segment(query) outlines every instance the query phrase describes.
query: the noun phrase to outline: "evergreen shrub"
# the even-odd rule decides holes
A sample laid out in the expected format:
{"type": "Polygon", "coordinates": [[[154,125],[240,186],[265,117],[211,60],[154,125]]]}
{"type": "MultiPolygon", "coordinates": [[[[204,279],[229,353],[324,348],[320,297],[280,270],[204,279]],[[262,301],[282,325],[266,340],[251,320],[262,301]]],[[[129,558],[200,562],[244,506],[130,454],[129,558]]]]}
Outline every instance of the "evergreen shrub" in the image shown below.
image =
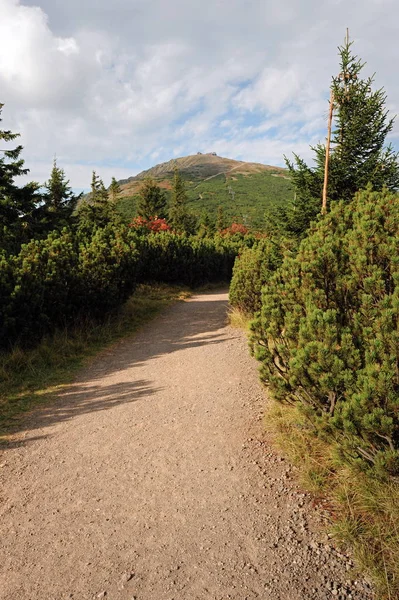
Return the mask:
{"type": "Polygon", "coordinates": [[[72,235],[66,231],[61,234],[54,232],[42,240],[34,240],[22,246],[18,255],[9,257],[9,266],[12,270],[13,276],[13,282],[8,299],[7,316],[4,323],[5,329],[5,336],[3,340],[6,345],[17,340],[32,342],[55,327],[67,322],[75,312],[75,304],[72,297],[78,257],[75,243],[72,235]]]}
{"type": "Polygon", "coordinates": [[[229,295],[230,304],[248,316],[253,316],[261,307],[261,291],[262,287],[281,264],[282,260],[282,247],[273,240],[269,239],[261,239],[250,248],[244,248],[237,257],[234,265],[232,278],[230,286],[229,295]]]}
{"type": "Polygon", "coordinates": [[[191,286],[230,279],[237,250],[236,244],[222,239],[202,239],[166,232],[140,234],[121,224],[110,223],[104,227],[93,227],[91,233],[80,228],[75,231],[52,232],[45,239],[34,240],[22,246],[18,255],[0,254],[0,347],[7,348],[18,342],[24,345],[35,345],[42,336],[50,333],[59,327],[65,327],[81,318],[91,318],[100,319],[120,306],[133,292],[138,281],[147,282],[179,283],[191,286]]]}
{"type": "Polygon", "coordinates": [[[82,241],[79,246],[79,254],[78,269],[79,283],[78,288],[80,309],[89,316],[100,317],[104,314],[120,306],[133,292],[136,286],[139,266],[139,254],[135,246],[131,244],[130,233],[127,227],[121,225],[117,226],[109,225],[104,228],[97,229],[91,239],[82,241]]]}
{"type": "Polygon", "coordinates": [[[281,266],[263,287],[261,313],[252,325],[252,349],[261,363],[261,378],[270,385],[276,398],[284,402],[298,403],[321,435],[333,435],[339,442],[345,457],[363,466],[368,465],[379,475],[399,475],[399,198],[388,191],[374,192],[369,188],[358,193],[351,204],[336,203],[328,215],[312,227],[307,238],[303,240],[296,255],[286,256],[281,266]]]}
{"type": "Polygon", "coordinates": [[[139,249],[140,255],[140,281],[147,282],[179,283],[190,286],[197,286],[207,282],[228,281],[231,277],[232,269],[237,251],[235,245],[223,240],[214,240],[209,238],[201,239],[193,236],[189,237],[169,232],[159,232],[159,233],[136,237],[132,237],[139,249]]]}
{"type": "Polygon", "coordinates": [[[15,256],[1,257],[0,262],[0,279],[1,283],[0,308],[0,347],[8,347],[17,341],[26,344],[34,344],[44,335],[51,332],[56,328],[66,326],[81,317],[101,317],[109,311],[121,305],[134,290],[137,278],[138,255],[130,240],[127,228],[109,226],[103,229],[96,230],[92,238],[79,240],[79,236],[65,229],[61,233],[53,232],[42,240],[34,240],[22,246],[19,254],[15,256]]]}

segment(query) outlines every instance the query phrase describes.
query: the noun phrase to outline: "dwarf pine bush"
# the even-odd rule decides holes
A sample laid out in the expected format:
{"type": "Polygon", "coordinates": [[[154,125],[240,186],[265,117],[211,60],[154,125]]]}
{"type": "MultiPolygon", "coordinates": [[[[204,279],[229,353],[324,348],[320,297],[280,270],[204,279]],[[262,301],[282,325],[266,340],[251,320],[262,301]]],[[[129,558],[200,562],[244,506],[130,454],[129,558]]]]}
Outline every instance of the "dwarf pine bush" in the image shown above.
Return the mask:
{"type": "Polygon", "coordinates": [[[120,225],[116,226],[108,225],[107,227],[97,229],[91,238],[83,240],[79,245],[78,274],[79,282],[77,291],[80,299],[79,303],[86,315],[100,317],[121,305],[133,292],[136,287],[139,263],[139,254],[130,238],[130,232],[127,227],[120,225]]]}
{"type": "Polygon", "coordinates": [[[252,248],[244,248],[235,261],[229,293],[229,300],[231,305],[247,315],[254,315],[261,307],[261,290],[263,285],[269,280],[272,275],[281,264],[283,255],[282,245],[270,239],[263,239],[256,242],[252,248]]]}
{"type": "Polygon", "coordinates": [[[44,335],[51,333],[54,329],[72,324],[81,318],[101,319],[124,303],[135,289],[137,282],[154,282],[177,283],[194,286],[213,281],[226,281],[230,278],[237,250],[236,244],[224,239],[201,239],[167,232],[139,234],[121,223],[110,223],[103,227],[93,227],[91,231],[82,229],[53,232],[44,239],[34,240],[22,246],[18,255],[0,254],[0,347],[6,348],[17,342],[33,345],[44,335]]]}
{"type": "Polygon", "coordinates": [[[209,282],[226,281],[230,279],[235,258],[238,250],[235,244],[229,242],[229,240],[191,237],[183,236],[167,231],[143,236],[133,236],[132,238],[139,248],[140,256],[140,281],[149,282],[179,283],[191,286],[195,286],[209,282]]]}
{"type": "Polygon", "coordinates": [[[22,246],[18,256],[2,256],[0,263],[1,294],[0,299],[0,347],[8,347],[16,342],[34,344],[44,335],[52,332],[55,328],[69,325],[81,317],[98,318],[121,305],[134,290],[137,280],[138,253],[130,241],[128,228],[109,226],[95,231],[92,237],[83,239],[71,231],[53,232],[41,240],[34,240],[22,246]]]}
{"type": "Polygon", "coordinates": [[[263,287],[261,313],[252,326],[252,349],[262,364],[261,376],[270,386],[276,398],[284,402],[299,403],[319,431],[338,438],[346,458],[371,467],[379,474],[399,475],[399,198],[388,191],[374,192],[370,188],[357,194],[351,204],[337,203],[325,218],[313,226],[294,256],[287,255],[281,266],[263,287]]]}

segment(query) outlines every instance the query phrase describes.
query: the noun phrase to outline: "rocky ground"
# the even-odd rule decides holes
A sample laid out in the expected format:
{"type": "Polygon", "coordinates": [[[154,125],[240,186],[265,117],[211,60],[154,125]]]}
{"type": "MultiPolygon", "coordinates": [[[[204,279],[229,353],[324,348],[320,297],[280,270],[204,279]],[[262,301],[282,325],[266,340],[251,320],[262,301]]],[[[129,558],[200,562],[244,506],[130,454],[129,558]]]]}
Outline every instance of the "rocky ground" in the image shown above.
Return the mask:
{"type": "Polygon", "coordinates": [[[102,597],[111,600],[304,600],[370,600],[374,597],[366,580],[354,580],[351,559],[336,548],[323,530],[324,514],[297,485],[293,468],[275,452],[264,429],[265,394],[258,383],[257,366],[248,354],[245,336],[227,325],[227,294],[216,292],[199,295],[172,307],[135,336],[102,353],[71,387],[61,394],[56,403],[34,413],[0,456],[1,505],[0,592],[1,600],[90,600],[102,597]]]}

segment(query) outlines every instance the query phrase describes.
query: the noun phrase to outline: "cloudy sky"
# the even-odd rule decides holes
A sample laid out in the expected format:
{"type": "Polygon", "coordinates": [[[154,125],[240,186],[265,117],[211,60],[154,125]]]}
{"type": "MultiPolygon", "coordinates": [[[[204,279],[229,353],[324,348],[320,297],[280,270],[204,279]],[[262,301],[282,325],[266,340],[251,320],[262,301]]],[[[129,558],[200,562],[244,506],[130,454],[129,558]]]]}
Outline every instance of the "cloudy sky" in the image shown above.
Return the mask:
{"type": "MultiPolygon", "coordinates": [[[[343,42],[347,26],[355,43],[354,50],[367,64],[364,74],[376,74],[376,86],[386,88],[390,112],[399,114],[398,43],[399,4],[396,0],[168,0],[0,0],[0,102],[4,103],[2,127],[21,133],[25,159],[32,179],[42,182],[47,180],[54,154],[75,188],[89,187],[92,168],[97,170],[107,185],[112,175],[123,178],[176,156],[212,151],[226,157],[283,166],[283,155],[294,151],[309,158],[309,145],[324,139],[330,80],[338,68],[337,47],[343,42]]],[[[390,141],[399,149],[399,119],[390,141]]]]}

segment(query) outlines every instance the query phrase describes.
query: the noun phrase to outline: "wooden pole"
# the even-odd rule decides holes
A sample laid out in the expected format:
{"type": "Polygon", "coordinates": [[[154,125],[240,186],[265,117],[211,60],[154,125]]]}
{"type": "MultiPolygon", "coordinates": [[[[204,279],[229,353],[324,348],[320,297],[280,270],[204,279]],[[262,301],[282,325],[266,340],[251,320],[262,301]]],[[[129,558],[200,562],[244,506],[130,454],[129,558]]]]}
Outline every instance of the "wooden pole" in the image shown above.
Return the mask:
{"type": "Polygon", "coordinates": [[[330,154],[331,134],[333,111],[334,103],[334,99],[333,90],[331,90],[330,99],[330,104],[328,122],[328,126],[326,146],[325,168],[324,175],[323,195],[322,200],[322,207],[321,214],[324,215],[327,213],[327,199],[328,177],[329,162],[330,154]]]}
{"type": "MultiPolygon", "coordinates": [[[[330,154],[331,136],[332,122],[334,106],[334,95],[333,90],[331,90],[330,99],[330,103],[328,121],[328,126],[326,146],[325,168],[324,175],[324,180],[322,201],[322,205],[321,214],[324,215],[327,213],[327,201],[328,179],[329,164],[330,154]]],[[[346,93],[348,93],[349,85],[346,75],[346,73],[340,73],[339,78],[343,80],[345,88],[346,93]]],[[[347,47],[349,44],[349,27],[346,30],[346,37],[345,42],[347,47]]]]}

